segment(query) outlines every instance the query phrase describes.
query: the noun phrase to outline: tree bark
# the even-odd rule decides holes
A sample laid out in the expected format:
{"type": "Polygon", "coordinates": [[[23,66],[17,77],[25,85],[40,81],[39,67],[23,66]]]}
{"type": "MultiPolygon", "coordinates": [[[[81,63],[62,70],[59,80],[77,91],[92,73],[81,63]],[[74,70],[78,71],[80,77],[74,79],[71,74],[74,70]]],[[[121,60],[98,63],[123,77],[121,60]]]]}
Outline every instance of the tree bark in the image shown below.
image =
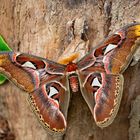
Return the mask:
{"type": "MultiPolygon", "coordinates": [[[[132,0],[75,0],[60,1],[40,0],[0,0],[0,34],[4,36],[5,39],[14,51],[18,51],[28,53],[47,58],[52,60],[57,61],[63,52],[74,45],[76,41],[81,43],[81,30],[86,31],[87,37],[89,41],[89,49],[95,46],[105,38],[109,34],[121,27],[130,23],[140,21],[140,1],[138,0],[130,1],[132,0]],[[68,24],[74,21],[73,31],[72,33],[68,24]]],[[[139,87],[140,79],[140,63],[138,63],[132,67],[129,66],[127,70],[123,73],[125,79],[123,96],[119,112],[113,123],[109,127],[102,129],[96,126],[93,118],[87,106],[80,93],[72,96],[68,114],[68,126],[65,135],[61,137],[52,137],[46,132],[37,120],[31,110],[27,101],[28,95],[9,82],[6,83],[0,87],[0,139],[5,140],[50,140],[54,139],[59,140],[59,139],[70,140],[101,140],[105,139],[110,140],[140,140],[140,128],[139,124],[140,118],[140,85],[139,87]]],[[[138,50],[136,57],[140,55],[138,50]]]]}

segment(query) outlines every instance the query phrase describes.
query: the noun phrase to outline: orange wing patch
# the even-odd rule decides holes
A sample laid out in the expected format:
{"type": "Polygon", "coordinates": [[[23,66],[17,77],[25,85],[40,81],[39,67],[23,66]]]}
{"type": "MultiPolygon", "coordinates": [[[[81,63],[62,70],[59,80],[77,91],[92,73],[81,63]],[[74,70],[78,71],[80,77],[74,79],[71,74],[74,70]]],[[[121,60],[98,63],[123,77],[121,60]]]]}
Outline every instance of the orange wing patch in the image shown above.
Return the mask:
{"type": "Polygon", "coordinates": [[[65,58],[63,58],[59,60],[58,59],[58,63],[66,65],[70,63],[71,62],[75,61],[79,56],[79,53],[76,53],[72,54],[69,56],[65,58]]]}

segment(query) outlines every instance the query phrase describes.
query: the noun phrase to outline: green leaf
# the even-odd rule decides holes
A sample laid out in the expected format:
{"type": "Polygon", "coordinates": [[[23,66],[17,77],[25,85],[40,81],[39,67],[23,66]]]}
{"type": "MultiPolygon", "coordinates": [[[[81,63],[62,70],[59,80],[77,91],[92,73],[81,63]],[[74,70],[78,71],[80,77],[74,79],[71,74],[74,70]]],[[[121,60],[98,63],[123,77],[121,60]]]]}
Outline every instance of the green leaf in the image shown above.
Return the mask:
{"type": "Polygon", "coordinates": [[[0,74],[0,85],[4,83],[6,81],[6,77],[4,75],[0,74]]]}
{"type": "MultiPolygon", "coordinates": [[[[0,34],[0,52],[3,51],[12,51],[12,50],[4,40],[0,34]]],[[[0,85],[4,83],[6,80],[5,76],[1,74],[0,75],[0,85]]]]}

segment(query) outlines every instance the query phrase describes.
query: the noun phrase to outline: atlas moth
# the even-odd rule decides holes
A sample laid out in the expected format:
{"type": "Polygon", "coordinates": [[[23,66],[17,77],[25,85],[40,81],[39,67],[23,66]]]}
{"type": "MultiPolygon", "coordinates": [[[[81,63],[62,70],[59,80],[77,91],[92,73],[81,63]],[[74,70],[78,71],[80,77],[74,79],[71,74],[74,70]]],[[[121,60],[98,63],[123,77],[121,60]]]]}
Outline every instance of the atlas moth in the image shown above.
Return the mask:
{"type": "Polygon", "coordinates": [[[12,51],[0,52],[0,72],[5,75],[8,79],[14,83],[20,88],[29,93],[29,101],[33,110],[43,126],[52,134],[62,134],[65,132],[67,125],[66,121],[67,119],[67,115],[70,99],[70,95],[74,93],[80,92],[88,106],[94,118],[95,122],[99,127],[103,128],[108,126],[112,123],[116,116],[120,106],[123,90],[123,85],[124,81],[122,73],[123,73],[130,63],[132,59],[134,54],[140,43],[140,24],[131,24],[119,30],[105,39],[101,44],[95,47],[81,59],[75,63],[71,60],[66,64],[60,64],[47,59],[24,53],[17,53],[12,51]]]}

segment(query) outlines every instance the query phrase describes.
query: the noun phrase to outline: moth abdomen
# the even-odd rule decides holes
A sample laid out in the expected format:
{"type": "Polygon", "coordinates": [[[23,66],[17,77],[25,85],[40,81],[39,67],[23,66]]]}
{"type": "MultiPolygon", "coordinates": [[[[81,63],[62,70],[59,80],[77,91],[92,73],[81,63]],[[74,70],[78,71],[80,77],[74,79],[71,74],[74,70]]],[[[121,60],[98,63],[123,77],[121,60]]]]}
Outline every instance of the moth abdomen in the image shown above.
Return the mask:
{"type": "Polygon", "coordinates": [[[74,91],[74,93],[79,91],[79,81],[77,75],[73,74],[75,75],[70,75],[69,80],[70,87],[72,91],[73,93],[74,91]]]}

